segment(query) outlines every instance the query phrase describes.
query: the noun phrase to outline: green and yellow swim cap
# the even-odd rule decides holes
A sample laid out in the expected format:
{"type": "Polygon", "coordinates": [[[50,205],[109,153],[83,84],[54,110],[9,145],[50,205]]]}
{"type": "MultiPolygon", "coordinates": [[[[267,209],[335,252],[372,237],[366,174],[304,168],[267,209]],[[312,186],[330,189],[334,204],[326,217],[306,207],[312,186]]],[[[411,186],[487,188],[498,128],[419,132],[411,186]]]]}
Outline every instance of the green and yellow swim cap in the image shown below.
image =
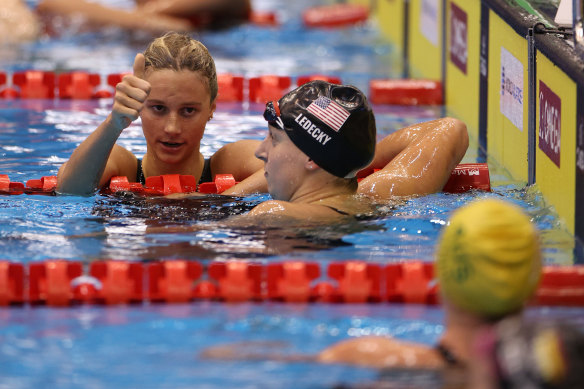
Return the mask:
{"type": "Polygon", "coordinates": [[[445,298],[458,307],[489,318],[497,318],[519,310],[531,296],[538,284],[541,272],[541,262],[538,238],[538,234],[529,219],[519,207],[500,200],[489,199],[476,201],[457,210],[451,218],[448,226],[444,228],[437,250],[436,267],[440,288],[445,298]]]}

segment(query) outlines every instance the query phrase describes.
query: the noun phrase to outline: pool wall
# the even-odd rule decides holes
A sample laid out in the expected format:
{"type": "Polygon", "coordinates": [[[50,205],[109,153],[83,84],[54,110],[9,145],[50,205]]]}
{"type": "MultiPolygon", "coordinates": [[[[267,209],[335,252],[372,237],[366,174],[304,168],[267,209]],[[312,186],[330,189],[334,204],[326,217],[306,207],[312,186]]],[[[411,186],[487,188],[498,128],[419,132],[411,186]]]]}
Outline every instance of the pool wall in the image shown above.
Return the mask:
{"type": "Polygon", "coordinates": [[[578,201],[584,194],[584,61],[577,55],[571,44],[571,38],[545,31],[545,26],[553,27],[552,23],[508,1],[493,0],[353,0],[353,2],[370,6],[379,22],[384,36],[400,51],[403,58],[403,76],[441,80],[443,84],[446,112],[465,121],[468,125],[470,136],[476,140],[479,158],[504,166],[514,179],[537,185],[548,203],[554,207],[569,231],[584,241],[584,204],[578,201]],[[543,21],[542,27],[535,25],[543,21]]]}

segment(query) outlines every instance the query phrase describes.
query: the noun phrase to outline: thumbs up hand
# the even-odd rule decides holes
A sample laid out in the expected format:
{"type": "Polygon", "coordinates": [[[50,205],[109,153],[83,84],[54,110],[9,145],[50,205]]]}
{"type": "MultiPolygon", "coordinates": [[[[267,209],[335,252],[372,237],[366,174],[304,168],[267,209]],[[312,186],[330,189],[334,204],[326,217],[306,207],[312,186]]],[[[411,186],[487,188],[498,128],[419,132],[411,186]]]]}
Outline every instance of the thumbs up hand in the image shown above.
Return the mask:
{"type": "Polygon", "coordinates": [[[143,54],[139,53],[135,58],[133,68],[133,74],[129,74],[124,76],[121,82],[117,84],[114,98],[114,102],[110,119],[111,123],[117,130],[121,131],[129,126],[131,122],[137,119],[151,90],[151,84],[144,79],[145,75],[145,59],[143,54]]]}

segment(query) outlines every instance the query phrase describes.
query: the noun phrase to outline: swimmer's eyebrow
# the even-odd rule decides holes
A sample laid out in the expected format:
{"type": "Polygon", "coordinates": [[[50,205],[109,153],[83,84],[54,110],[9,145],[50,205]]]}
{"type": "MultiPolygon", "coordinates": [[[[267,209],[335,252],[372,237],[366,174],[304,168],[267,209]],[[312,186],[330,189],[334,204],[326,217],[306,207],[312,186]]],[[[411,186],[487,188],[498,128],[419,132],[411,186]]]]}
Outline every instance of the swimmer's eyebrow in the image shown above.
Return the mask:
{"type": "MultiPolygon", "coordinates": [[[[193,101],[191,102],[187,102],[180,104],[183,106],[201,106],[204,104],[201,102],[193,101]]],[[[148,98],[147,101],[150,103],[158,104],[162,105],[166,105],[166,102],[162,100],[148,98]]]]}

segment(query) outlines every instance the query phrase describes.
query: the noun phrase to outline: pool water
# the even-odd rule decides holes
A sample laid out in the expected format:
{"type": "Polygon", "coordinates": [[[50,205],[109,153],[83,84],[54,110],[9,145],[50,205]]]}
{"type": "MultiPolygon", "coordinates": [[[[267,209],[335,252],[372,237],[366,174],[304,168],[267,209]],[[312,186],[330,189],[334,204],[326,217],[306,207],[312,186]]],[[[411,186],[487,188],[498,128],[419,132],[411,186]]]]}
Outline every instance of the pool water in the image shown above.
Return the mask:
{"type": "MultiPolygon", "coordinates": [[[[175,305],[83,306],[61,309],[34,307],[0,308],[0,388],[58,387],[69,388],[153,387],[158,388],[329,388],[339,384],[360,384],[380,379],[377,371],[353,367],[267,361],[207,361],[198,356],[206,347],[243,341],[276,342],[275,351],[286,354],[312,354],[343,338],[377,333],[433,345],[442,331],[442,312],[438,307],[386,304],[304,305],[269,303],[224,304],[209,302],[175,305]]],[[[358,259],[383,264],[414,259],[432,262],[434,242],[453,209],[479,197],[503,197],[523,207],[542,231],[544,259],[547,264],[583,263],[582,248],[543,199],[536,187],[528,188],[510,178],[504,169],[492,162],[489,167],[494,191],[454,195],[442,193],[404,200],[398,207],[388,208],[382,217],[319,228],[294,227],[243,229],[216,228],[215,222],[235,213],[242,213],[269,196],[257,195],[241,198],[210,197],[187,201],[97,195],[89,197],[65,196],[0,196],[0,259],[23,263],[59,258],[87,263],[98,259],[151,260],[178,258],[206,262],[236,258],[267,264],[291,259],[318,262],[324,268],[329,262],[358,259]],[[149,226],[171,225],[201,225],[196,233],[147,234],[149,226]]],[[[219,73],[230,72],[250,77],[261,74],[300,75],[320,73],[338,76],[366,91],[369,78],[397,77],[393,49],[380,39],[375,23],[335,30],[311,30],[303,28],[299,17],[301,10],[315,1],[255,0],[255,9],[276,10],[283,25],[275,29],[246,25],[219,32],[198,33],[215,58],[219,73]]],[[[54,174],[75,148],[108,115],[112,100],[73,101],[57,100],[0,100],[0,173],[20,182],[54,174]]],[[[136,51],[143,50],[147,39],[136,34],[130,37],[112,29],[98,33],[65,31],[61,36],[6,50],[0,61],[0,70],[8,72],[31,68],[45,70],[85,70],[105,75],[129,70],[136,51]]],[[[243,139],[262,139],[267,131],[260,104],[220,104],[206,131],[201,150],[207,157],[225,143],[243,139]]],[[[380,138],[406,125],[443,116],[443,107],[406,107],[374,106],[380,138]]],[[[141,157],[146,147],[138,121],[121,135],[119,143],[141,157]]],[[[535,318],[566,317],[584,323],[584,309],[532,308],[527,313],[535,318]]],[[[475,162],[478,156],[473,142],[463,162],[475,162]]],[[[111,4],[128,5],[126,0],[107,0],[111,4]]],[[[420,379],[418,387],[437,387],[420,379]]]]}

